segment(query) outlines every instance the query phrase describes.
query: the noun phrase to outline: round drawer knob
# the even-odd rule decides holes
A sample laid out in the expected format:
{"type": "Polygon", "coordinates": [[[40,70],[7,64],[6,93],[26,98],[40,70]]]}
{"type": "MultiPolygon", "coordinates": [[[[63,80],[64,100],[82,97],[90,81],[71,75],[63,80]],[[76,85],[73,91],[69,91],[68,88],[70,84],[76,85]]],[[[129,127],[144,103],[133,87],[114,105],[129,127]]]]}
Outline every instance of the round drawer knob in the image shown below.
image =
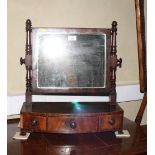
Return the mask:
{"type": "Polygon", "coordinates": [[[32,127],[33,126],[37,126],[38,123],[36,119],[33,119],[31,122],[32,127]]]}
{"type": "Polygon", "coordinates": [[[110,125],[114,125],[115,123],[115,118],[110,118],[108,122],[109,122],[110,125]]]}
{"type": "Polygon", "coordinates": [[[75,120],[70,120],[69,124],[72,129],[75,129],[76,128],[76,124],[75,120]]]}

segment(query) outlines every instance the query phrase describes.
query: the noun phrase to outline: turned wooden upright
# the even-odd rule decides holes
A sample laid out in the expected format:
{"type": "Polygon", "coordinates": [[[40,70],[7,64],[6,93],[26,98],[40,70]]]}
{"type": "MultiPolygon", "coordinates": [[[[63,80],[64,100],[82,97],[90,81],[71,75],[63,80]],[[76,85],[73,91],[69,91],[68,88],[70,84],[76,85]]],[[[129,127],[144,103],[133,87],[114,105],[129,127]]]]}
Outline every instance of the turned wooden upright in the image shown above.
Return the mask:
{"type": "Polygon", "coordinates": [[[111,76],[110,74],[111,88],[111,97],[110,95],[111,104],[114,105],[116,104],[116,95],[117,97],[116,90],[116,72],[117,66],[121,67],[122,63],[122,59],[120,58],[118,61],[117,57],[117,46],[116,42],[117,28],[117,22],[115,21],[113,21],[112,25],[111,34],[112,38],[111,39],[111,55],[110,53],[111,57],[110,72],[111,76]]]}
{"type": "Polygon", "coordinates": [[[25,59],[21,58],[20,57],[20,62],[21,66],[23,64],[25,64],[26,70],[26,92],[25,97],[26,95],[26,103],[31,103],[32,101],[32,52],[31,37],[32,27],[31,20],[28,19],[26,22],[26,42],[25,55],[25,59]]]}

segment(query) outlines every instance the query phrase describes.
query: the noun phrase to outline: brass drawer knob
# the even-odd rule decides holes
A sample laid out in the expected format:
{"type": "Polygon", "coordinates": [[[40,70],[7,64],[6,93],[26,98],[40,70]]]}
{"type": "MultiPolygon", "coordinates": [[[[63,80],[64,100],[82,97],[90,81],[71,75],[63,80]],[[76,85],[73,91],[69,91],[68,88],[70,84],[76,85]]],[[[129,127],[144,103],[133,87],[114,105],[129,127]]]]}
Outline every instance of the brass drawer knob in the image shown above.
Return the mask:
{"type": "Polygon", "coordinates": [[[33,119],[31,122],[32,127],[33,126],[37,126],[38,123],[36,119],[33,119]]]}

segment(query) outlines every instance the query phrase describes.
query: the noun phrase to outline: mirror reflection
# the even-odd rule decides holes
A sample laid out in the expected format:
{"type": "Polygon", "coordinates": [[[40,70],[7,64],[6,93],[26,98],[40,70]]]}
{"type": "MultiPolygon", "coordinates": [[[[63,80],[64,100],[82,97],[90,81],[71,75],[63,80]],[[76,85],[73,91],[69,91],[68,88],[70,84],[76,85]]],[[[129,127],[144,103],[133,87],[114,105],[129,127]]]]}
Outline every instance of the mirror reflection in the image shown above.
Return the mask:
{"type": "Polygon", "coordinates": [[[106,34],[96,34],[74,33],[69,34],[65,33],[61,33],[57,32],[57,33],[48,30],[48,32],[40,32],[38,28],[37,33],[36,41],[37,45],[34,52],[37,57],[37,84],[38,88],[63,87],[67,88],[68,87],[105,87],[105,79],[106,47],[106,34]]]}

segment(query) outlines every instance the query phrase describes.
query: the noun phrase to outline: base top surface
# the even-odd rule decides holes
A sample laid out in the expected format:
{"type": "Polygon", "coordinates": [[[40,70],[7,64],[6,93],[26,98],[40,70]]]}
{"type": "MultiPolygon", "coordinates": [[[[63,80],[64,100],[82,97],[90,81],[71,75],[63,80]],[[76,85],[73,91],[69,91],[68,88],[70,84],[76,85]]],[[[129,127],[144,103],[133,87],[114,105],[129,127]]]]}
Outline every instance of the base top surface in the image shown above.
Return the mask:
{"type": "Polygon", "coordinates": [[[21,112],[31,112],[48,113],[56,113],[69,114],[76,113],[74,114],[91,113],[98,113],[105,112],[103,113],[110,112],[121,112],[122,110],[119,105],[116,104],[116,106],[112,106],[106,102],[32,102],[32,104],[30,104],[24,103],[22,108],[21,112]]]}

